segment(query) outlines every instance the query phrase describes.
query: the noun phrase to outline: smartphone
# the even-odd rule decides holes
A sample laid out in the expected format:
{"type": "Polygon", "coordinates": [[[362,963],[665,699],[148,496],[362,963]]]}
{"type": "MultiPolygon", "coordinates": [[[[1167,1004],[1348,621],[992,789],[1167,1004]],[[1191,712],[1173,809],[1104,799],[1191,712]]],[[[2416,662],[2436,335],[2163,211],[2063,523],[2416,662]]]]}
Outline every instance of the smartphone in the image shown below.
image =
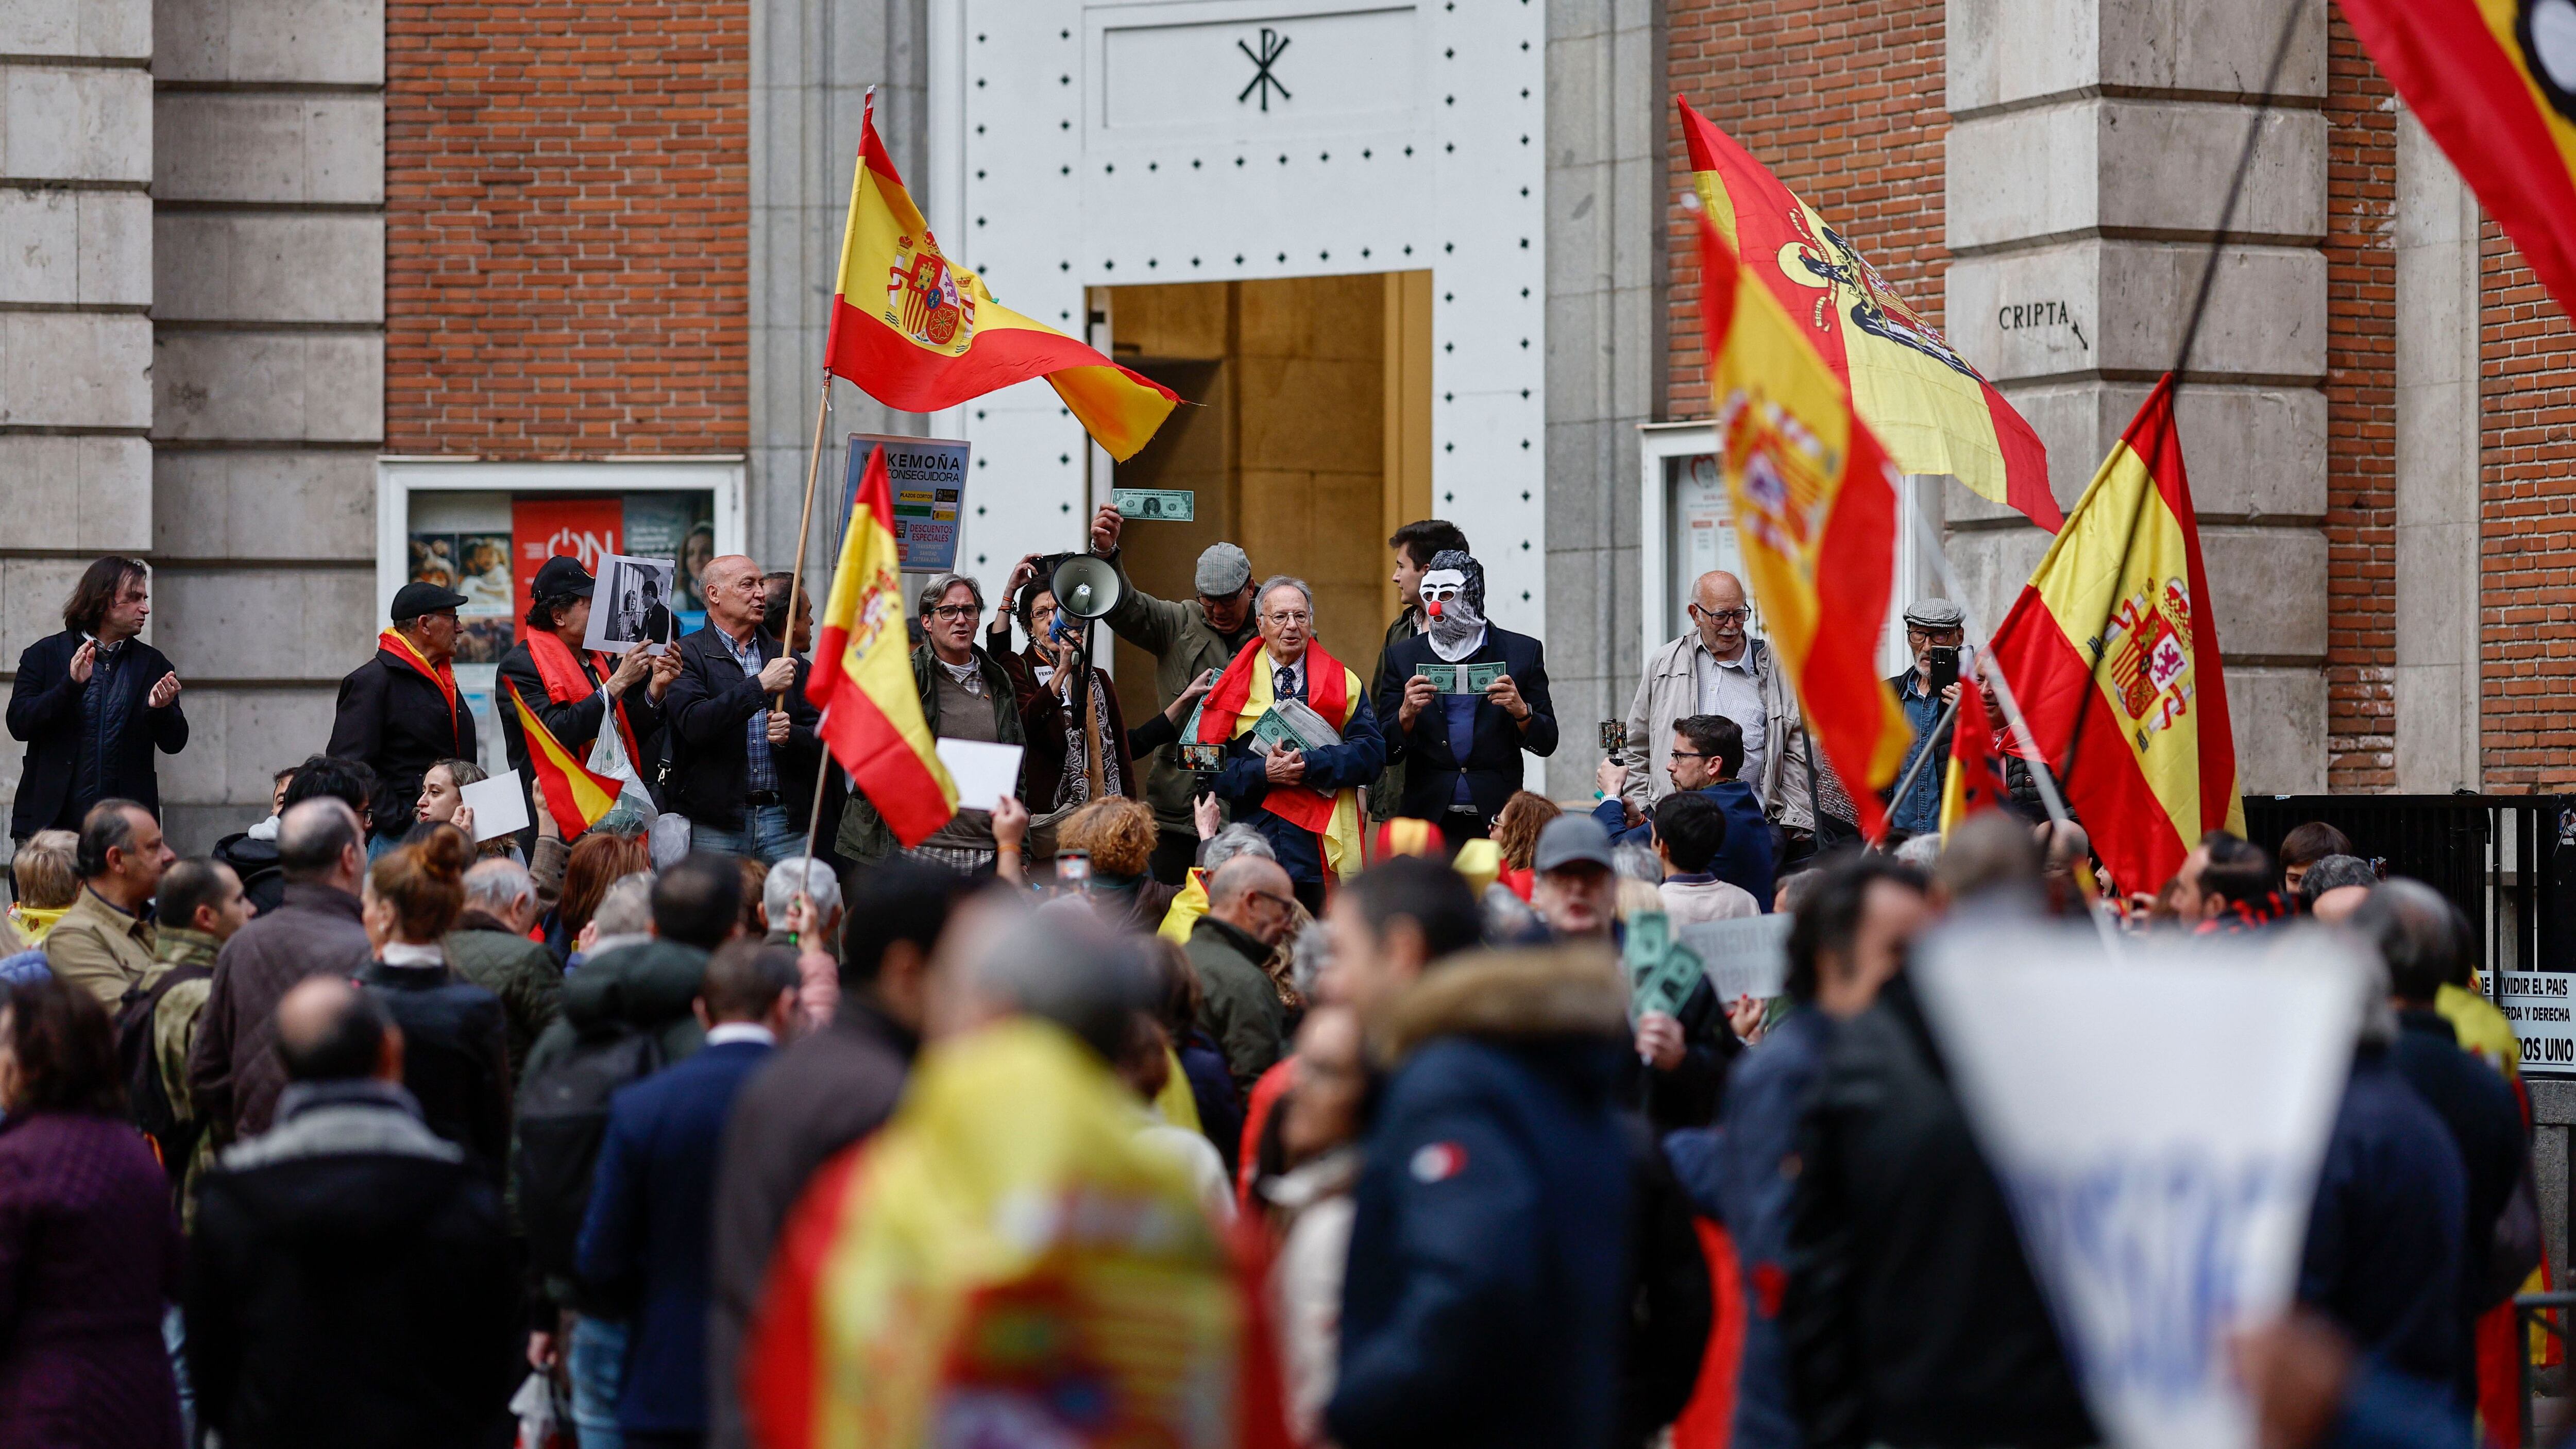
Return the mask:
{"type": "Polygon", "coordinates": [[[1056,877],[1059,887],[1070,892],[1086,893],[1091,876],[1091,861],[1086,851],[1060,849],[1055,858],[1056,877]]]}
{"type": "Polygon", "coordinates": [[[1598,736],[1601,751],[1606,755],[1616,756],[1625,749],[1627,741],[1626,725],[1623,721],[1612,720],[1601,722],[1598,727],[1598,736]]]}
{"type": "Polygon", "coordinates": [[[1224,746],[1204,743],[1182,743],[1180,747],[1183,766],[1195,774],[1214,775],[1223,769],[1224,746]]]}
{"type": "Polygon", "coordinates": [[[1951,646],[1934,646],[1929,650],[1930,692],[1936,697],[1959,680],[1959,649],[1951,646]]]}

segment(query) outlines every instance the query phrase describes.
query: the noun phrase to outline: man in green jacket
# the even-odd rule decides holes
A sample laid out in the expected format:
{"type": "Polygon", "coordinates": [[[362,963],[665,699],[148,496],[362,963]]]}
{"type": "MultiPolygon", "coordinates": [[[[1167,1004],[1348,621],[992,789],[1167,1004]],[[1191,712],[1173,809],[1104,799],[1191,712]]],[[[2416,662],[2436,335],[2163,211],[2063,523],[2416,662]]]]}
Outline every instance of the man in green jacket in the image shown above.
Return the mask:
{"type": "MultiPolygon", "coordinates": [[[[1118,546],[1124,519],[1113,506],[1102,506],[1092,524],[1092,552],[1118,567],[1123,588],[1118,601],[1102,619],[1118,636],[1156,656],[1157,703],[1166,708],[1206,672],[1221,672],[1259,631],[1254,616],[1254,575],[1246,553],[1233,543],[1220,542],[1203,550],[1195,569],[1196,601],[1189,603],[1165,601],[1140,591],[1126,575],[1118,546]]],[[[1155,749],[1146,772],[1146,796],[1156,812],[1160,838],[1150,867],[1155,878],[1167,884],[1184,884],[1199,843],[1191,803],[1200,786],[1180,761],[1178,744],[1155,749]]]]}
{"type": "Polygon", "coordinates": [[[1296,903],[1290,877],[1273,859],[1243,854],[1221,865],[1208,880],[1209,909],[1195,922],[1185,949],[1203,989],[1199,1024],[1218,1044],[1239,1090],[1248,1097],[1253,1085],[1281,1057],[1290,1027],[1276,986],[1262,966],[1296,919],[1296,903]]]}
{"type": "Polygon", "coordinates": [[[493,858],[476,863],[465,875],[466,908],[443,943],[451,963],[466,979],[499,997],[505,1010],[505,1047],[513,1082],[522,1081],[528,1054],[538,1036],[558,1015],[565,976],[545,946],[527,935],[539,912],[534,883],[525,869],[509,859],[493,858]]]}
{"type": "MultiPolygon", "coordinates": [[[[925,722],[932,736],[1013,745],[1026,743],[1014,686],[1004,666],[974,640],[985,603],[978,581],[969,576],[946,574],[932,580],[918,600],[924,642],[912,652],[911,663],[925,722]]],[[[995,847],[989,814],[993,801],[959,801],[959,814],[915,848],[915,852],[971,875],[994,862],[995,847]]],[[[896,854],[899,843],[865,795],[853,792],[844,808],[834,846],[840,854],[861,867],[896,854]]]]}

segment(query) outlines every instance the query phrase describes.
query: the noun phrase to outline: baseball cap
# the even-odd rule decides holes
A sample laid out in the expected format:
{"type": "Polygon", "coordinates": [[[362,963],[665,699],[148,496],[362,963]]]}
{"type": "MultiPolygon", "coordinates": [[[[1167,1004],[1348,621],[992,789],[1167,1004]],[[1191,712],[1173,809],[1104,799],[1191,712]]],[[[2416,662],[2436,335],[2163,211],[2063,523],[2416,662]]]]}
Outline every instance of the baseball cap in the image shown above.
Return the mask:
{"type": "Polygon", "coordinates": [[[558,555],[549,558],[536,574],[532,584],[532,598],[538,600],[555,600],[591,597],[595,590],[595,579],[572,556],[558,555]]]}
{"type": "Polygon", "coordinates": [[[393,598],[390,613],[391,622],[399,623],[442,610],[457,608],[466,602],[465,596],[429,583],[417,581],[404,585],[393,598]]]}
{"type": "Polygon", "coordinates": [[[1252,572],[1248,557],[1240,547],[1228,542],[1219,542],[1208,547],[1198,558],[1195,575],[1195,589],[1200,596],[1222,598],[1236,594],[1251,582],[1252,572]]]}
{"type": "Polygon", "coordinates": [[[1601,823],[1587,815],[1559,815],[1544,827],[1535,848],[1532,864],[1536,872],[1544,874],[1575,863],[1588,862],[1607,870],[1615,867],[1608,833],[1601,823]]]}
{"type": "Polygon", "coordinates": [[[1948,629],[1963,627],[1964,613],[1956,603],[1937,597],[1928,597],[1916,601],[1905,609],[1903,619],[1908,626],[1927,629],[1948,629]]]}

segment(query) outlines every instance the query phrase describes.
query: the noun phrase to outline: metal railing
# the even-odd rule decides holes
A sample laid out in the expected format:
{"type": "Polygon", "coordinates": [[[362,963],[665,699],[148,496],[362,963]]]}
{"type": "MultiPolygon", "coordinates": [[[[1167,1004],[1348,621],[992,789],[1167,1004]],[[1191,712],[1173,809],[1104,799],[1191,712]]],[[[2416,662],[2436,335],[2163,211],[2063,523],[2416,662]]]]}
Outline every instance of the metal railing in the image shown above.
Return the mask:
{"type": "Polygon", "coordinates": [[[2569,1339],[2563,1314],[2576,1306],[2576,1292],[2552,1291],[2517,1295],[2513,1300],[2521,1435],[2519,1442],[2523,1449],[2536,1449],[2536,1430],[2533,1400],[2533,1331],[2545,1332],[2564,1348],[2569,1339]]]}

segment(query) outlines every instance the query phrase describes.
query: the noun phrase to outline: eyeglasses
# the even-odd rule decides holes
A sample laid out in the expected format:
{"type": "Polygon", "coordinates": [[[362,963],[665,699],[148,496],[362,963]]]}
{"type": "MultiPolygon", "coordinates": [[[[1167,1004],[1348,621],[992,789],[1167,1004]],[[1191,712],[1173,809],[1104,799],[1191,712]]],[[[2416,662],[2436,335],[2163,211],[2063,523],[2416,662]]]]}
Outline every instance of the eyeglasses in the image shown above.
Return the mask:
{"type": "Polygon", "coordinates": [[[1749,619],[1752,610],[1743,607],[1720,610],[1710,610],[1692,603],[1689,611],[1695,616],[1718,624],[1741,623],[1749,619]]]}
{"type": "Polygon", "coordinates": [[[1312,624],[1312,614],[1300,611],[1281,611],[1269,613],[1265,616],[1269,621],[1284,626],[1294,625],[1303,626],[1312,624]]]}
{"type": "Polygon", "coordinates": [[[1285,897],[1268,891],[1254,890],[1246,893],[1253,899],[1269,903],[1293,914],[1296,904],[1292,897],[1285,897]]]}
{"type": "Polygon", "coordinates": [[[947,620],[970,621],[978,616],[980,609],[976,606],[970,605],[940,605],[931,610],[932,615],[938,618],[947,620]]]}
{"type": "Polygon", "coordinates": [[[1964,630],[1959,628],[1929,629],[1909,625],[1906,632],[1909,640],[1956,646],[1964,639],[1964,630]]]}
{"type": "Polygon", "coordinates": [[[1669,751],[1670,758],[1681,759],[1704,759],[1715,758],[1715,756],[1702,752],[1679,750],[1669,751]]]}

